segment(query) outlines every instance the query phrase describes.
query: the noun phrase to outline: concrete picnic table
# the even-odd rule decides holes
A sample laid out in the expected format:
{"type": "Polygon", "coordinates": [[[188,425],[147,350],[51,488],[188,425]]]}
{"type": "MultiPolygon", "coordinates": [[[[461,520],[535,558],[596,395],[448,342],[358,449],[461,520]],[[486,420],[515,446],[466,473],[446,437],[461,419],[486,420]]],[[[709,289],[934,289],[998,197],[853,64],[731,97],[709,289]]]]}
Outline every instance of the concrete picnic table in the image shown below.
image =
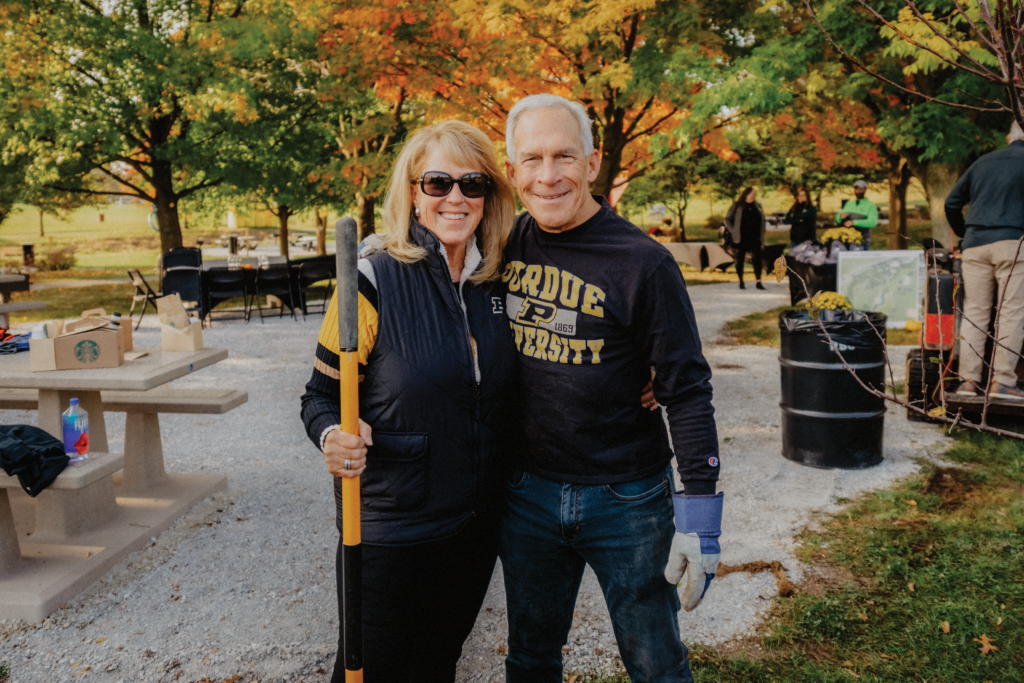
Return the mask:
{"type": "Polygon", "coordinates": [[[135,351],[147,353],[115,368],[42,372],[29,372],[29,353],[0,356],[0,390],[6,407],[38,405],[38,426],[61,440],[62,434],[61,414],[74,396],[88,413],[91,457],[84,465],[65,469],[53,484],[33,499],[22,491],[16,477],[8,477],[0,470],[0,619],[40,620],[104,574],[115,564],[169,526],[196,503],[226,487],[226,476],[215,474],[167,474],[164,470],[158,412],[224,412],[248,400],[243,391],[177,392],[155,388],[227,358],[227,349],[205,348],[195,352],[165,352],[157,348],[140,347],[135,351]],[[124,454],[109,453],[104,410],[127,412],[124,454]],[[203,409],[204,399],[216,409],[203,409]]]}

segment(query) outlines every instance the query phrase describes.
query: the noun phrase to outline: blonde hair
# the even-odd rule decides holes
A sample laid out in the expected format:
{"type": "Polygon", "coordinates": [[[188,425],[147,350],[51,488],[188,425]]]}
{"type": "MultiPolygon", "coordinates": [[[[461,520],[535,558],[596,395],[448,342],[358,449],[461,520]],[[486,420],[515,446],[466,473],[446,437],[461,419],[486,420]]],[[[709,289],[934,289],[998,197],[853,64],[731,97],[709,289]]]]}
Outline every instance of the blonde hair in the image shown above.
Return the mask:
{"type": "Polygon", "coordinates": [[[474,127],[459,121],[447,121],[418,130],[405,144],[395,164],[382,207],[382,220],[389,233],[384,240],[386,251],[397,260],[410,265],[426,257],[426,250],[412,242],[410,236],[410,221],[413,204],[414,183],[426,169],[422,167],[432,150],[440,148],[450,162],[462,166],[478,168],[492,180],[491,190],[484,199],[483,216],[475,232],[482,257],[482,264],[468,280],[475,283],[498,279],[500,272],[503,253],[515,216],[514,192],[499,165],[494,146],[484,133],[474,127]]]}

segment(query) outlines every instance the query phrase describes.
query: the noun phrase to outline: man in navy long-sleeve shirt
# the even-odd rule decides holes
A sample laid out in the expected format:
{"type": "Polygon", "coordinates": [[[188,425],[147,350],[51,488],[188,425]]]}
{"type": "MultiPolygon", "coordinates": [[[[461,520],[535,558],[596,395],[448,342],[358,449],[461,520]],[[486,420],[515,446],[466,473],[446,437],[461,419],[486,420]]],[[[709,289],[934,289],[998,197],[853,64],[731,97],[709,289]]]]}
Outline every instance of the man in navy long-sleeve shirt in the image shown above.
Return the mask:
{"type": "Polygon", "coordinates": [[[554,683],[562,681],[561,660],[584,567],[589,564],[601,582],[624,664],[632,679],[692,683],[686,648],[680,641],[677,616],[681,598],[674,585],[686,577],[681,599],[689,611],[699,604],[718,566],[722,495],[715,493],[719,464],[709,366],[703,356],[694,315],[678,266],[668,251],[588,191],[600,168],[600,152],[594,149],[587,112],[580,105],[548,94],[525,98],[512,109],[507,122],[508,176],[527,212],[518,217],[506,248],[505,307],[519,355],[526,441],[518,471],[511,481],[500,549],[508,604],[509,640],[506,674],[508,683],[554,683]],[[671,450],[661,414],[644,410],[636,401],[654,367],[654,395],[665,407],[684,493],[672,495],[671,450]]]}
{"type": "Polygon", "coordinates": [[[1024,233],[1024,132],[1015,121],[1007,138],[1008,146],[979,158],[959,180],[945,201],[946,216],[955,233],[963,238],[964,320],[960,356],[959,373],[963,380],[955,393],[975,397],[985,388],[980,387],[984,365],[984,352],[994,293],[998,290],[1002,305],[997,319],[999,344],[995,348],[992,361],[993,379],[988,389],[990,396],[1016,401],[1024,401],[1024,391],[1018,388],[1015,369],[1024,338],[1024,249],[1019,245],[1024,233]],[[970,208],[966,221],[962,211],[968,203],[970,208]]]}

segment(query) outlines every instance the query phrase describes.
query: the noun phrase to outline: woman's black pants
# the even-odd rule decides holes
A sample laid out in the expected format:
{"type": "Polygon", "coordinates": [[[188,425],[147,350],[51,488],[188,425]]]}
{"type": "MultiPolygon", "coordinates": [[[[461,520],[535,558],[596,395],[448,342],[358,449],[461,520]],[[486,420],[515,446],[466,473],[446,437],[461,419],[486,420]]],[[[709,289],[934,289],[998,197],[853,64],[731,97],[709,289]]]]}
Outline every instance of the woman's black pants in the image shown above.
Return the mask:
{"type": "Polygon", "coordinates": [[[746,254],[750,252],[753,263],[753,267],[756,280],[760,282],[762,275],[762,245],[758,243],[751,245],[739,245],[737,254],[735,258],[735,265],[737,273],[741,282],[743,281],[743,273],[746,254]]]}
{"type": "MultiPolygon", "coordinates": [[[[491,513],[475,518],[455,536],[438,541],[406,546],[378,546],[362,544],[363,655],[364,677],[368,683],[453,683],[464,640],[471,631],[487,591],[496,561],[500,514],[491,513]]],[[[344,683],[345,671],[339,638],[339,652],[331,683],[344,683]]],[[[339,619],[344,619],[343,592],[338,572],[339,619]]],[[[338,568],[341,563],[339,539],[338,568]]]]}

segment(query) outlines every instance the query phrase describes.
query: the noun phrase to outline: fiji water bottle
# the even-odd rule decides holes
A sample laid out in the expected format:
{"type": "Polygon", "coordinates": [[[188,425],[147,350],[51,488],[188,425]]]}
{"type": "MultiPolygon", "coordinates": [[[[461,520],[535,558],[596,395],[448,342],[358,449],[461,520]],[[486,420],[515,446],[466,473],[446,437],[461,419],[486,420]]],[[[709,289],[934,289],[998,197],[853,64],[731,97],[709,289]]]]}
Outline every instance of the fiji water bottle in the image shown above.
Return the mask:
{"type": "Polygon", "coordinates": [[[79,407],[79,398],[71,398],[69,409],[63,413],[63,441],[66,454],[71,458],[69,465],[81,464],[89,458],[88,416],[87,412],[79,407]]]}

